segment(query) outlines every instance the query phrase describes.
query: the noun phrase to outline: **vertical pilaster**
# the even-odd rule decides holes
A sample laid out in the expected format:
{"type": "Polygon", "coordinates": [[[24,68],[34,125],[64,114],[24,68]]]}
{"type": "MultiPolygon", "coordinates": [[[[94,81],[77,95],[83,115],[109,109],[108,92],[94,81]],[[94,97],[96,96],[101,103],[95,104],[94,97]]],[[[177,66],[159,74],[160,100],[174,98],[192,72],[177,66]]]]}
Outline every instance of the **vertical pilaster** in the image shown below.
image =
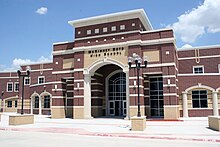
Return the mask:
{"type": "Polygon", "coordinates": [[[43,114],[42,113],[42,97],[40,95],[39,100],[39,115],[43,114]]]}
{"type": "Polygon", "coordinates": [[[213,91],[212,94],[212,100],[213,110],[213,114],[214,116],[218,116],[219,115],[218,108],[218,100],[217,91],[213,91]]]}
{"type": "Polygon", "coordinates": [[[33,99],[31,97],[31,104],[30,108],[31,110],[31,114],[33,114],[33,99]]]}
{"type": "Polygon", "coordinates": [[[182,99],[183,113],[183,117],[188,117],[188,107],[187,96],[187,92],[182,92],[182,99]]]}
{"type": "Polygon", "coordinates": [[[126,76],[126,119],[130,119],[130,112],[129,108],[130,104],[129,93],[129,70],[127,70],[126,72],[125,70],[126,76]]]}
{"type": "Polygon", "coordinates": [[[91,115],[91,75],[89,74],[84,74],[84,118],[92,118],[91,115]]]}

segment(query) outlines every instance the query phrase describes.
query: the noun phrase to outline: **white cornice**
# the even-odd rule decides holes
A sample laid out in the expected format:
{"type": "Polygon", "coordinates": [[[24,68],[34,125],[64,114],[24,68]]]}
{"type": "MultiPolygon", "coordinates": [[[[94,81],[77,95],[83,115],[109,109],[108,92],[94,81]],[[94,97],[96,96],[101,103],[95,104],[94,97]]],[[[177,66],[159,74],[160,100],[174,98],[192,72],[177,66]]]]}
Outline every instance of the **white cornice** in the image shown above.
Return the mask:
{"type": "Polygon", "coordinates": [[[126,11],[122,12],[114,13],[103,15],[92,17],[81,19],[70,21],[67,22],[72,26],[76,27],[80,27],[93,25],[107,23],[117,21],[125,20],[130,19],[139,18],[144,26],[147,30],[152,30],[153,28],[144,10],[145,9],[137,9],[135,10],[126,11]]]}
{"type": "Polygon", "coordinates": [[[187,60],[196,59],[209,58],[216,58],[220,57],[220,55],[213,55],[209,56],[204,56],[194,57],[190,57],[178,58],[178,60],[187,60]]]}
{"type": "Polygon", "coordinates": [[[191,50],[200,49],[207,49],[220,48],[220,45],[212,45],[208,46],[199,46],[195,47],[183,48],[178,48],[178,52],[183,51],[191,50]]]}
{"type": "Polygon", "coordinates": [[[191,73],[187,74],[178,74],[179,78],[181,75],[181,77],[188,76],[220,76],[220,73],[208,73],[196,74],[191,73]]]}

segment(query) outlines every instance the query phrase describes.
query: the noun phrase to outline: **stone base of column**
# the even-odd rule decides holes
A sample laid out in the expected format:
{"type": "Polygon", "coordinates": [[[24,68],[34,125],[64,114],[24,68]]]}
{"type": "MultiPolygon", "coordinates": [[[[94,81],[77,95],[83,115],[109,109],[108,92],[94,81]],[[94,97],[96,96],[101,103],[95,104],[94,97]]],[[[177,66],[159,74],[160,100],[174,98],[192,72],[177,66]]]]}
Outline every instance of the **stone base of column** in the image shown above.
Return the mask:
{"type": "Polygon", "coordinates": [[[33,124],[34,122],[34,115],[26,114],[22,115],[9,115],[9,125],[20,125],[29,124],[33,124]]]}
{"type": "Polygon", "coordinates": [[[165,105],[164,108],[164,119],[167,120],[175,120],[179,119],[180,115],[179,106],[175,105],[165,105]]]}
{"type": "Polygon", "coordinates": [[[86,118],[84,115],[84,106],[74,106],[73,109],[73,119],[82,119],[86,118]]]}
{"type": "Polygon", "coordinates": [[[220,116],[208,116],[208,118],[209,128],[215,130],[220,131],[220,116]]]}
{"type": "Polygon", "coordinates": [[[146,127],[146,117],[144,116],[140,117],[134,116],[136,117],[131,117],[131,130],[134,131],[144,131],[146,127]]]}
{"type": "Polygon", "coordinates": [[[52,107],[51,110],[51,118],[55,119],[64,118],[66,117],[65,112],[65,108],[61,106],[60,108],[58,107],[52,107]]]}

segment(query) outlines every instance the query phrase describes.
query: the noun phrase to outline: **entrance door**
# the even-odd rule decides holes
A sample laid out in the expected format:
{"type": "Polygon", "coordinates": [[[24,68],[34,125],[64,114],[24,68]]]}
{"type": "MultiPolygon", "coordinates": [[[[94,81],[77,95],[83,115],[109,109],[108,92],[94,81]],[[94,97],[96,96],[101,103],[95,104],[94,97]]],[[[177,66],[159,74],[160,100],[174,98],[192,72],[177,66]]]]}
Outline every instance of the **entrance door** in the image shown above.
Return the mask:
{"type": "Polygon", "coordinates": [[[126,84],[125,73],[121,72],[110,77],[108,83],[108,115],[115,116],[126,116],[126,84]]]}
{"type": "Polygon", "coordinates": [[[164,107],[163,91],[163,82],[162,77],[149,77],[150,81],[150,104],[151,116],[154,117],[163,117],[164,115],[164,109],[163,105],[164,107]]]}

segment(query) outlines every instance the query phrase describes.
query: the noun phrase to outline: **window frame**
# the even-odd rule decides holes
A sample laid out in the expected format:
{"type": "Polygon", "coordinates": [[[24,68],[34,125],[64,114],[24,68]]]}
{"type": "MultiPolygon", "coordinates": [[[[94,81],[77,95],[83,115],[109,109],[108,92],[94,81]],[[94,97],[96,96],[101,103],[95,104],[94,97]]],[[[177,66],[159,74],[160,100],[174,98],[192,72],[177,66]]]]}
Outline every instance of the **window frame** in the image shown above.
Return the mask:
{"type": "Polygon", "coordinates": [[[114,30],[114,33],[117,29],[116,26],[112,26],[111,29],[112,33],[114,30]]]}
{"type": "Polygon", "coordinates": [[[7,92],[13,92],[13,82],[7,82],[7,92]],[[12,85],[11,90],[12,91],[9,91],[8,87],[9,89],[9,84],[11,84],[12,85]]]}
{"type": "Polygon", "coordinates": [[[13,101],[12,100],[8,100],[7,103],[7,108],[12,108],[13,106],[13,102],[12,104],[13,101]],[[11,105],[9,107],[9,101],[11,105]]]}
{"type": "Polygon", "coordinates": [[[204,108],[204,109],[208,108],[208,92],[207,90],[192,90],[192,108],[198,109],[199,107],[199,109],[204,108]],[[196,108],[193,104],[193,101],[198,101],[199,102],[199,106],[197,107],[196,108]],[[207,105],[206,107],[202,107],[202,105],[201,101],[206,101],[206,105],[207,105]],[[205,91],[207,93],[205,94],[201,94],[201,91],[205,91]],[[198,94],[193,94],[193,92],[198,92],[198,94]],[[193,96],[198,96],[198,98],[193,98],[193,96]],[[206,95],[206,98],[201,97],[203,96],[206,95]]]}
{"type": "Polygon", "coordinates": [[[95,34],[98,34],[100,32],[99,28],[96,28],[95,30],[95,34]]]}
{"type": "Polygon", "coordinates": [[[45,82],[45,76],[38,76],[38,84],[42,84],[46,83],[45,82]],[[40,78],[43,78],[43,80],[44,78],[43,83],[40,83],[40,78]]]}
{"type": "Polygon", "coordinates": [[[108,27],[103,27],[103,30],[102,28],[103,33],[108,32],[108,27]]]}
{"type": "Polygon", "coordinates": [[[220,74],[220,64],[218,64],[218,70],[220,74]]]}
{"type": "Polygon", "coordinates": [[[14,85],[14,92],[18,92],[19,90],[19,82],[15,82],[14,85]],[[15,85],[18,84],[18,89],[16,89],[17,86],[15,85]]]}
{"type": "Polygon", "coordinates": [[[92,30],[87,30],[87,35],[91,35],[92,34],[92,30]]]}
{"type": "Polygon", "coordinates": [[[44,109],[50,109],[51,107],[50,102],[51,104],[51,99],[50,95],[45,95],[44,98],[44,109]],[[46,100],[47,100],[47,101],[46,102],[46,100]]]}
{"type": "Polygon", "coordinates": [[[31,81],[31,78],[29,77],[24,77],[24,85],[29,85],[30,85],[31,81]],[[27,84],[26,84],[26,80],[29,79],[29,83],[27,84]]]}
{"type": "Polygon", "coordinates": [[[198,66],[193,66],[193,74],[204,74],[204,66],[202,65],[198,66]],[[195,70],[197,68],[202,68],[202,73],[196,73],[195,70]]]}
{"type": "Polygon", "coordinates": [[[123,24],[124,25],[120,25],[120,30],[125,30],[126,26],[123,24]]]}

